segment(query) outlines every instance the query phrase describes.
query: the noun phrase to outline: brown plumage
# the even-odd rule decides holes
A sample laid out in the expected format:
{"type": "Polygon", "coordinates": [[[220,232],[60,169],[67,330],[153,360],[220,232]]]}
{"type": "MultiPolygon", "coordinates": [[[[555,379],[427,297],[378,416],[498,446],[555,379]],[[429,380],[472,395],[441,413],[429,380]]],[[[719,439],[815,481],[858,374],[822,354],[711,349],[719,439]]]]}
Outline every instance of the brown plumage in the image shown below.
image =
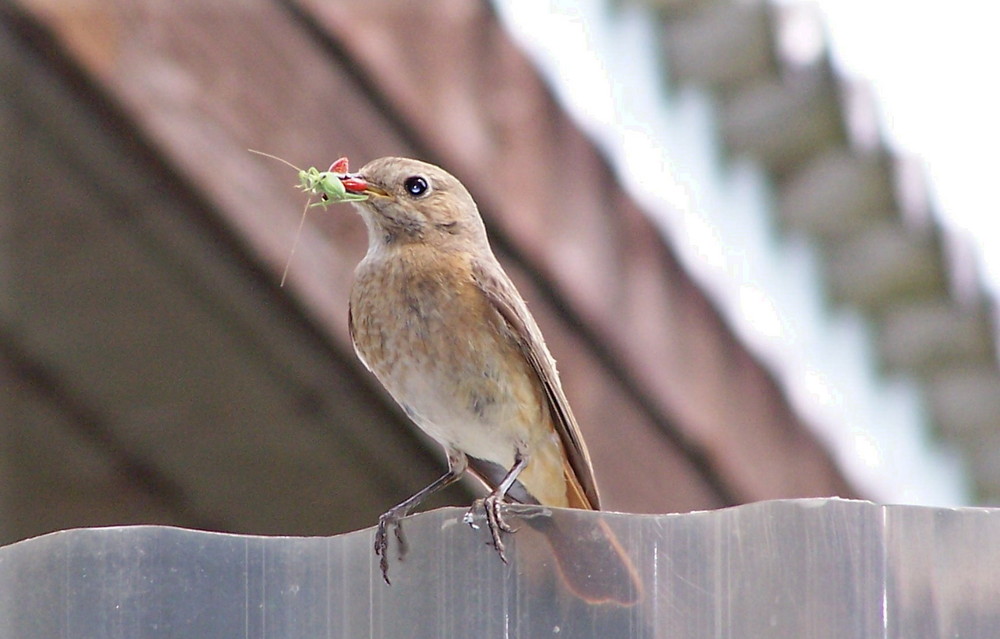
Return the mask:
{"type": "MultiPolygon", "coordinates": [[[[599,510],[600,502],[590,457],[559,380],[556,365],[527,306],[490,249],[484,225],[472,197],[458,180],[434,165],[403,158],[381,158],[350,175],[348,190],[369,194],[369,199],[355,204],[368,227],[368,252],[357,268],[350,303],[349,327],[357,354],[409,416],[421,428],[443,446],[449,459],[449,473],[381,516],[375,544],[387,582],[387,529],[396,525],[426,496],[457,480],[468,468],[493,491],[483,502],[495,546],[506,562],[501,532],[510,531],[500,508],[506,499],[552,506],[599,510]]],[[[611,555],[630,568],[612,536],[611,555]]]]}

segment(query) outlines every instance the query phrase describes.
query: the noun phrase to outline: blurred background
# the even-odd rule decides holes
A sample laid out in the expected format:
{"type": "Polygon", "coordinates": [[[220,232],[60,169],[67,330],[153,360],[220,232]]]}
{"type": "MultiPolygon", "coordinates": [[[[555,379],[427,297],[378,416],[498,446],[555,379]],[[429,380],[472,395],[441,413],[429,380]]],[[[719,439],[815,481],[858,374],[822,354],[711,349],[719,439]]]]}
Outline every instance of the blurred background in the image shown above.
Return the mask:
{"type": "MultiPolygon", "coordinates": [[[[251,147],[320,169],[345,154],[356,168],[382,155],[412,156],[442,165],[466,184],[481,206],[494,246],[542,326],[591,450],[607,508],[640,513],[685,512],[769,499],[835,495],[884,502],[947,505],[1000,503],[1000,400],[993,304],[969,226],[949,223],[933,180],[942,158],[930,147],[900,143],[893,132],[911,104],[882,95],[883,79],[908,74],[931,84],[903,45],[938,39],[899,36],[898,23],[857,34],[828,27],[858,22],[812,3],[711,0],[523,1],[121,0],[5,0],[0,3],[0,380],[0,544],[68,527],[157,522],[244,533],[326,535],[373,525],[380,513],[438,476],[446,466],[438,448],[417,433],[354,357],[345,326],[352,269],[367,248],[363,226],[348,205],[311,211],[284,289],[278,286],[304,203],[291,168],[247,152],[251,147]],[[854,41],[891,54],[899,66],[863,68],[854,41]]],[[[915,128],[941,132],[968,124],[963,111],[937,107],[915,128]]],[[[467,482],[433,502],[466,504],[478,488],[467,482]]]]}

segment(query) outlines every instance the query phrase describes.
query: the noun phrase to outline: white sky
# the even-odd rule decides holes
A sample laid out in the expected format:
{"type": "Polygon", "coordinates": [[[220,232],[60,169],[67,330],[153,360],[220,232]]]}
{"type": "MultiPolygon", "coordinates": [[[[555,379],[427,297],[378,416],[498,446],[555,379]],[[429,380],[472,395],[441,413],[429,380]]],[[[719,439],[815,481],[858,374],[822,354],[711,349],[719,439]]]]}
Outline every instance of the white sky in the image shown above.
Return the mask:
{"type": "Polygon", "coordinates": [[[848,75],[866,80],[877,98],[884,135],[893,149],[920,158],[931,180],[934,211],[949,227],[977,245],[982,273],[995,298],[1000,292],[1000,206],[997,199],[998,162],[996,158],[1000,145],[1000,4],[987,0],[783,0],[785,5],[817,4],[828,29],[836,65],[848,75]]]}

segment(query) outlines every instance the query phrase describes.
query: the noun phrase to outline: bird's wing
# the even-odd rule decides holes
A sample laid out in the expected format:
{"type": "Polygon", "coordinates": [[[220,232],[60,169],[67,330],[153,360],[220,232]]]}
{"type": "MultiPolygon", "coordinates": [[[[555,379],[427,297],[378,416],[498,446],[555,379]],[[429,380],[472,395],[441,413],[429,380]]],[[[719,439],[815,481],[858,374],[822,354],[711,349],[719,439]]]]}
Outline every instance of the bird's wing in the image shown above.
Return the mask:
{"type": "Polygon", "coordinates": [[[484,264],[477,262],[473,264],[473,276],[479,288],[510,330],[511,335],[536,374],[544,389],[552,418],[567,457],[567,478],[576,492],[580,493],[577,507],[589,507],[595,510],[600,509],[600,501],[589,454],[558,377],[555,361],[549,353],[537,324],[513,284],[496,263],[492,263],[493,268],[486,268],[484,264]]]}

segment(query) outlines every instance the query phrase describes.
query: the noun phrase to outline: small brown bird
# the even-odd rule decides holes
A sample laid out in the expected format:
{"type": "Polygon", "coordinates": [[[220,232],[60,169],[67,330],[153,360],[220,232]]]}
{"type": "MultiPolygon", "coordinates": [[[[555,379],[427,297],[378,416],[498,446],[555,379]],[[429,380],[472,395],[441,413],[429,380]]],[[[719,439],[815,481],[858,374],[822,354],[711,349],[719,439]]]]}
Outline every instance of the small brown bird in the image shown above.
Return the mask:
{"type": "MultiPolygon", "coordinates": [[[[388,527],[394,527],[401,546],[403,541],[399,522],[426,496],[451,484],[469,470],[492,490],[482,502],[493,541],[502,559],[506,561],[501,533],[512,532],[500,509],[507,499],[522,503],[599,510],[600,502],[590,457],[559,380],[556,365],[527,306],[492,253],[478,208],[463,184],[439,167],[411,159],[389,157],[373,160],[358,172],[341,177],[348,192],[368,194],[368,199],[355,203],[367,226],[369,247],[357,268],[350,301],[349,328],[357,355],[416,424],[444,447],[450,468],[443,476],[381,516],[374,541],[384,578],[388,581],[388,527]]],[[[635,596],[634,570],[607,528],[602,532],[604,551],[582,550],[590,556],[574,562],[588,575],[597,570],[595,556],[611,556],[616,574],[625,575],[627,593],[597,594],[596,600],[629,603],[635,596]]],[[[571,550],[560,536],[562,551],[571,550]]],[[[556,558],[564,570],[567,558],[556,558]]]]}

